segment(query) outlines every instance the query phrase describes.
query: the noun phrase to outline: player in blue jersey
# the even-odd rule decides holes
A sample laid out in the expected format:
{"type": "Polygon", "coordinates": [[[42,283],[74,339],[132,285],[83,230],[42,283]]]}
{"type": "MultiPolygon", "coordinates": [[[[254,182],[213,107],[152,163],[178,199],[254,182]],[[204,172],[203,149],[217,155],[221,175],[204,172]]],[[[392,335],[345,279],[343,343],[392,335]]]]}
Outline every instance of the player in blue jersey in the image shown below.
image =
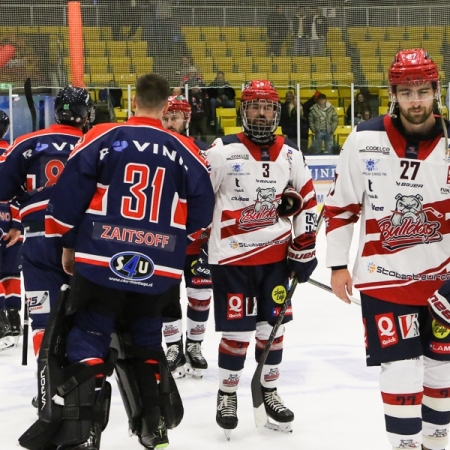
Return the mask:
{"type": "MultiPolygon", "coordinates": [[[[0,350],[14,346],[14,337],[17,341],[22,332],[20,313],[21,305],[21,285],[20,278],[21,256],[21,246],[22,242],[21,235],[22,229],[18,215],[18,210],[17,205],[7,202],[0,202],[0,233],[2,236],[0,242],[0,350]]],[[[0,111],[0,156],[5,152],[9,145],[5,140],[2,140],[8,131],[10,123],[9,117],[4,111],[0,111]]]]}
{"type": "MultiPolygon", "coordinates": [[[[183,415],[182,402],[168,367],[162,347],[162,312],[178,290],[183,270],[187,246],[207,230],[211,223],[214,204],[214,196],[205,161],[197,154],[191,140],[164,129],[160,120],[167,106],[170,89],[166,79],[156,74],[147,74],[138,78],[132,104],[136,114],[125,123],[96,125],[73,151],[47,206],[46,236],[62,238],[64,271],[73,276],[69,295],[62,295],[61,300],[73,320],[68,335],[61,369],[50,363],[56,350],[51,344],[53,332],[60,326],[59,316],[48,326],[44,339],[49,365],[42,361],[39,372],[44,393],[56,385],[59,398],[40,395],[38,429],[43,430],[50,422],[52,430],[59,430],[56,435],[46,434],[47,444],[62,449],[99,449],[102,430],[106,427],[111,393],[106,377],[115,366],[119,386],[128,416],[131,433],[137,435],[141,445],[149,449],[165,447],[168,442],[166,429],[177,426],[183,415]],[[116,362],[110,346],[113,330],[118,337],[119,356],[116,362]],[[43,417],[51,406],[55,414],[43,417]],[[72,415],[73,410],[82,410],[82,414],[72,415]]],[[[33,427],[19,439],[23,446],[33,437],[33,427]]]]}
{"type": "Polygon", "coordinates": [[[54,110],[56,123],[46,129],[27,134],[16,139],[11,147],[0,158],[0,170],[2,182],[0,184],[0,201],[9,201],[15,198],[20,202],[20,215],[26,238],[22,248],[24,285],[32,324],[34,353],[38,354],[43,334],[51,309],[57,298],[61,285],[69,282],[69,277],[62,269],[61,262],[62,248],[56,239],[44,239],[44,217],[50,193],[64,168],[66,160],[77,142],[83,135],[93,117],[93,111],[88,92],[82,88],[67,86],[59,92],[55,99],[54,110]]]}

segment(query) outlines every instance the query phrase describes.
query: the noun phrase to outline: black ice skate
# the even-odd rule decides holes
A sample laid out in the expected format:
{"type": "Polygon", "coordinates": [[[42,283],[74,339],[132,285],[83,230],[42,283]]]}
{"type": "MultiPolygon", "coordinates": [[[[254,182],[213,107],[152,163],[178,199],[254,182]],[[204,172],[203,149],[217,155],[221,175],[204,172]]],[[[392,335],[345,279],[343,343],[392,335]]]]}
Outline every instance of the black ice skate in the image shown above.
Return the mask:
{"type": "Polygon", "coordinates": [[[166,357],[168,363],[169,369],[172,372],[173,378],[181,378],[185,376],[185,368],[186,360],[183,351],[183,343],[182,339],[173,343],[167,344],[167,348],[166,357]]]}
{"type": "Polygon", "coordinates": [[[10,327],[10,334],[14,339],[16,346],[18,343],[19,338],[23,333],[23,328],[21,322],[20,311],[16,309],[12,308],[8,308],[7,311],[8,319],[10,327]]]}
{"type": "Polygon", "coordinates": [[[14,346],[14,341],[11,335],[11,329],[8,318],[6,313],[6,309],[0,309],[0,351],[1,351],[14,346]]]}
{"type": "Polygon", "coordinates": [[[158,428],[151,435],[143,436],[139,436],[139,440],[140,444],[144,446],[147,449],[161,449],[167,447],[169,443],[167,432],[167,428],[163,417],[160,417],[158,428]]]}
{"type": "Polygon", "coordinates": [[[294,413],[286,407],[284,406],[284,402],[278,394],[277,388],[266,388],[262,386],[262,390],[265,409],[268,417],[266,427],[275,431],[292,432],[292,423],[294,419],[294,413]],[[270,419],[277,423],[270,422],[270,419]]]}
{"type": "Polygon", "coordinates": [[[100,444],[101,432],[99,428],[95,426],[93,426],[90,431],[90,435],[88,439],[84,442],[80,444],[70,445],[59,445],[55,450],[100,450],[100,444]]]}
{"type": "Polygon", "coordinates": [[[201,341],[194,341],[188,338],[187,337],[186,346],[186,350],[185,354],[186,362],[186,373],[190,375],[192,378],[201,379],[203,376],[203,370],[208,369],[208,364],[202,354],[201,341]]]}
{"type": "Polygon", "coordinates": [[[237,396],[236,392],[232,393],[226,393],[220,390],[219,389],[217,397],[217,406],[216,421],[219,426],[223,429],[227,440],[230,440],[231,434],[231,430],[236,428],[238,424],[237,411],[237,396]]]}

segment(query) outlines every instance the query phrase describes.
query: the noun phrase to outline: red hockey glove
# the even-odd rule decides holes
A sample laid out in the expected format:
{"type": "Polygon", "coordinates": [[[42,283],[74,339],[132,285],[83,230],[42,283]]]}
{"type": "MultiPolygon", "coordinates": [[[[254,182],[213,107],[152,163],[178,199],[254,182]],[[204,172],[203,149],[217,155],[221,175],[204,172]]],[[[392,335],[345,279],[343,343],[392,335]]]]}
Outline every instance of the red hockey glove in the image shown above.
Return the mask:
{"type": "Polygon", "coordinates": [[[277,209],[279,217],[289,217],[295,215],[300,211],[302,204],[302,198],[298,192],[290,185],[288,184],[284,190],[281,196],[281,203],[277,209]]]}
{"type": "Polygon", "coordinates": [[[450,328],[450,280],[444,283],[439,290],[436,291],[428,300],[430,313],[434,320],[436,321],[449,330],[450,328]]]}
{"type": "Polygon", "coordinates": [[[306,249],[301,250],[297,250],[294,243],[288,248],[288,256],[287,261],[289,270],[295,273],[297,277],[299,283],[306,283],[317,266],[318,263],[316,257],[316,253],[315,246],[313,245],[306,249]]]}

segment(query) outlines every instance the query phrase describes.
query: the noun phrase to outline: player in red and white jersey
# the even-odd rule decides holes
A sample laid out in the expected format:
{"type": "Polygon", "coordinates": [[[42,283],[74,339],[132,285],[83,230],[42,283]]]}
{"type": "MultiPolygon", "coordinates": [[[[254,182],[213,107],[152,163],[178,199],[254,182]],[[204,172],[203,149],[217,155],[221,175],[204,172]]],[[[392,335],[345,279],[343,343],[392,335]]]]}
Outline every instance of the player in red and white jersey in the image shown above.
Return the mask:
{"type": "MultiPolygon", "coordinates": [[[[188,298],[187,313],[186,348],[184,353],[183,345],[182,314],[179,295],[174,300],[175,304],[163,313],[163,334],[167,348],[166,355],[170,370],[175,378],[183,377],[186,373],[195,378],[201,378],[203,370],[209,366],[203,355],[201,345],[205,335],[207,322],[209,315],[212,292],[212,283],[207,260],[206,238],[193,241],[187,248],[183,274],[188,298]]],[[[167,129],[184,136],[189,127],[191,116],[191,104],[182,96],[171,95],[168,100],[168,107],[162,118],[163,126],[167,129]]],[[[187,137],[201,150],[207,149],[209,145],[191,136],[187,137]]]]}
{"type": "MultiPolygon", "coordinates": [[[[294,144],[274,134],[279,122],[281,106],[278,93],[269,80],[252,80],[242,92],[241,115],[245,131],[218,138],[206,153],[211,169],[211,176],[216,202],[209,245],[209,262],[212,272],[216,330],[223,332],[219,348],[219,385],[216,420],[220,427],[229,430],[238,426],[236,393],[251,337],[256,328],[256,360],[260,358],[285,298],[290,273],[295,272],[300,283],[307,281],[317,263],[315,256],[316,198],[310,172],[301,153],[294,144]],[[287,192],[297,198],[287,214],[284,209],[287,192]]],[[[277,383],[282,355],[284,325],[279,329],[263,370],[261,381],[267,415],[277,422],[288,424],[293,421],[293,413],[283,405],[277,392],[277,383]]],[[[292,313],[290,307],[283,321],[290,321],[292,313]]]]}
{"type": "Polygon", "coordinates": [[[381,365],[380,383],[388,438],[393,448],[419,448],[441,450],[447,445],[450,414],[450,330],[432,318],[427,300],[449,278],[450,258],[449,252],[450,236],[449,210],[450,206],[450,163],[448,145],[448,122],[433,114],[433,106],[436,101],[441,109],[438,68],[423,48],[399,51],[389,70],[391,105],[390,114],[358,124],[346,140],[338,161],[334,185],[326,201],[324,217],[327,223],[327,266],[332,268],[331,285],[334,293],[347,304],[354,287],[360,290],[365,337],[367,365],[381,365]],[[360,218],[361,225],[358,253],[352,276],[347,268],[354,225],[360,218]]]}

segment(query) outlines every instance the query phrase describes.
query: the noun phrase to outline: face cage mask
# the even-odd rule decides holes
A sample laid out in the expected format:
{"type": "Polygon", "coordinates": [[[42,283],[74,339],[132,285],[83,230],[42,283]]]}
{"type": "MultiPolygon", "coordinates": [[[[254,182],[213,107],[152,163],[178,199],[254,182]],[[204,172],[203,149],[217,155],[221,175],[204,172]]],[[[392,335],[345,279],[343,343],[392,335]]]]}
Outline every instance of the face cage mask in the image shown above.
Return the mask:
{"type": "Polygon", "coordinates": [[[281,115],[281,103],[270,100],[265,100],[267,104],[272,106],[274,110],[274,115],[273,119],[271,123],[261,124],[252,124],[247,117],[247,110],[252,104],[254,102],[259,104],[262,100],[249,100],[241,103],[241,116],[244,128],[249,131],[250,134],[257,139],[266,138],[273,134],[277,128],[280,121],[281,115]]]}

